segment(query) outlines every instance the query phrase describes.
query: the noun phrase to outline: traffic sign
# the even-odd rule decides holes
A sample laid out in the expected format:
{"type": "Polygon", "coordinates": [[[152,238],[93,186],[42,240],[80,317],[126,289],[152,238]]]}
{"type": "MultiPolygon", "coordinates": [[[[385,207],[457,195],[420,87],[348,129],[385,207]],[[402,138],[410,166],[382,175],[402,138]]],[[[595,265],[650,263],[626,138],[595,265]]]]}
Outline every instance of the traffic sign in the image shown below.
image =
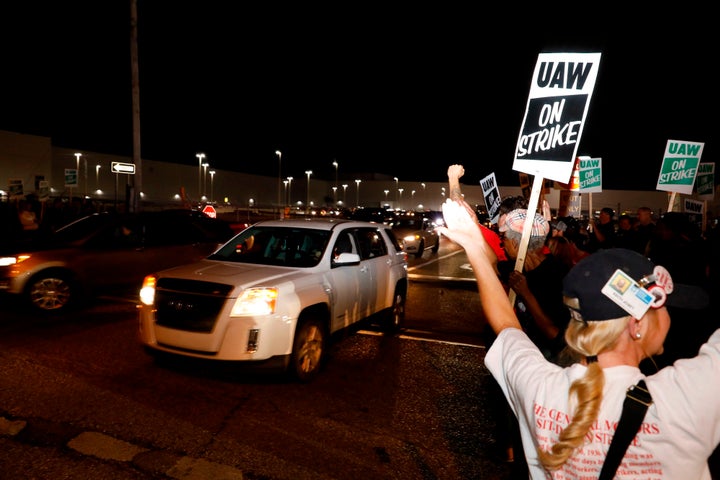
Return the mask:
{"type": "Polygon", "coordinates": [[[113,173],[131,174],[135,174],[135,164],[131,163],[113,162],[111,164],[111,169],[113,173]]]}
{"type": "Polygon", "coordinates": [[[212,218],[216,218],[217,214],[216,209],[211,205],[207,205],[203,207],[202,212],[206,214],[208,216],[212,218]]]}

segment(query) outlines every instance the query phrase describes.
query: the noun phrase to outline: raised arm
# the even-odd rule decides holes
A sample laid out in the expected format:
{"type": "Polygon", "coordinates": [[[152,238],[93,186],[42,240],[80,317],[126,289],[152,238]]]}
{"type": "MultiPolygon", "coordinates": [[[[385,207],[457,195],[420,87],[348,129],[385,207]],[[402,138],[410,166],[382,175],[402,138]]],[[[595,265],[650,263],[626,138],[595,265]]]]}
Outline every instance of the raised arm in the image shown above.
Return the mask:
{"type": "Polygon", "coordinates": [[[447,173],[448,177],[449,189],[448,198],[455,201],[459,201],[463,200],[463,197],[461,189],[459,180],[464,174],[464,166],[457,164],[453,164],[448,167],[448,171],[447,173]]]}
{"type": "Polygon", "coordinates": [[[492,249],[487,243],[483,235],[470,214],[464,201],[459,202],[448,199],[442,206],[445,224],[446,226],[438,228],[441,233],[454,242],[464,248],[476,278],[482,308],[489,324],[496,334],[506,328],[521,328],[504,288],[497,276],[494,265],[495,254],[492,249]]]}
{"type": "Polygon", "coordinates": [[[459,180],[464,174],[464,167],[458,164],[454,164],[449,166],[447,171],[449,192],[448,193],[448,199],[460,202],[466,209],[475,223],[479,223],[476,213],[472,207],[464,201],[464,197],[462,193],[459,180]]]}

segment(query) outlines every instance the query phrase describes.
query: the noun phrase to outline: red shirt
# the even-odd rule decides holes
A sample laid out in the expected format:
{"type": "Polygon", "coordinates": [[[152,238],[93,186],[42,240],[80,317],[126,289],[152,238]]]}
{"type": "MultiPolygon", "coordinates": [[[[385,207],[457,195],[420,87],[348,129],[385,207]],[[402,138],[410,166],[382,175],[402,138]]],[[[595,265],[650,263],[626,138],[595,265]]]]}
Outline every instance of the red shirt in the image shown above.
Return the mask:
{"type": "Polygon", "coordinates": [[[502,245],[501,239],[497,233],[492,230],[481,224],[478,224],[485,239],[495,253],[499,261],[504,261],[508,260],[506,254],[502,245]]]}

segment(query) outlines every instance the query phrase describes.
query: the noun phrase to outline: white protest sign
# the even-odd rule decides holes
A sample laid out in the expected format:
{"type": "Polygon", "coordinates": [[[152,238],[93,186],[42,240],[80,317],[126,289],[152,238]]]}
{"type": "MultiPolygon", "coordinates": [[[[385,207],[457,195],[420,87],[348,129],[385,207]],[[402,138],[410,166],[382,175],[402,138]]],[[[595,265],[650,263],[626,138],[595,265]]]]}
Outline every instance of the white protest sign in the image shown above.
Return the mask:
{"type": "Polygon", "coordinates": [[[602,158],[593,158],[582,156],[580,158],[580,192],[585,193],[602,192],[602,170],[601,168],[602,158]]]}
{"type": "Polygon", "coordinates": [[[488,215],[492,223],[497,223],[498,212],[501,202],[500,195],[494,172],[479,181],[483,191],[483,195],[488,215]]]}
{"type": "Polygon", "coordinates": [[[540,53],[533,74],[526,110],[516,148],[513,166],[514,170],[568,184],[573,169],[585,119],[599,69],[601,53],[540,53]]]}
{"type": "Polygon", "coordinates": [[[684,212],[703,215],[704,211],[704,202],[690,199],[685,197],[683,208],[684,212]]]}
{"type": "Polygon", "coordinates": [[[673,140],[668,140],[664,157],[656,188],[657,190],[674,192],[684,194],[692,194],[693,187],[703,149],[704,143],[673,140]]]}

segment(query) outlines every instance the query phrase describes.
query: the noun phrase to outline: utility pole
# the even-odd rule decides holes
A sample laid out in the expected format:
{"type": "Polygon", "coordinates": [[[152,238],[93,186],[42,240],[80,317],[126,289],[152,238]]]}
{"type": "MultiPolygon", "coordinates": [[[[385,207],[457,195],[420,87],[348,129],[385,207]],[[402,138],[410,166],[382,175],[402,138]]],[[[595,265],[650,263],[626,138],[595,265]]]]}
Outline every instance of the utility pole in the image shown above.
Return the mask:
{"type": "Polygon", "coordinates": [[[128,177],[133,177],[133,182],[134,188],[130,191],[131,195],[126,195],[126,211],[133,212],[140,210],[139,194],[142,190],[142,170],[140,131],[140,115],[139,82],[138,51],[137,40],[137,0],[131,0],[131,54],[132,96],[133,141],[133,162],[136,166],[134,175],[125,175],[128,177]]]}

